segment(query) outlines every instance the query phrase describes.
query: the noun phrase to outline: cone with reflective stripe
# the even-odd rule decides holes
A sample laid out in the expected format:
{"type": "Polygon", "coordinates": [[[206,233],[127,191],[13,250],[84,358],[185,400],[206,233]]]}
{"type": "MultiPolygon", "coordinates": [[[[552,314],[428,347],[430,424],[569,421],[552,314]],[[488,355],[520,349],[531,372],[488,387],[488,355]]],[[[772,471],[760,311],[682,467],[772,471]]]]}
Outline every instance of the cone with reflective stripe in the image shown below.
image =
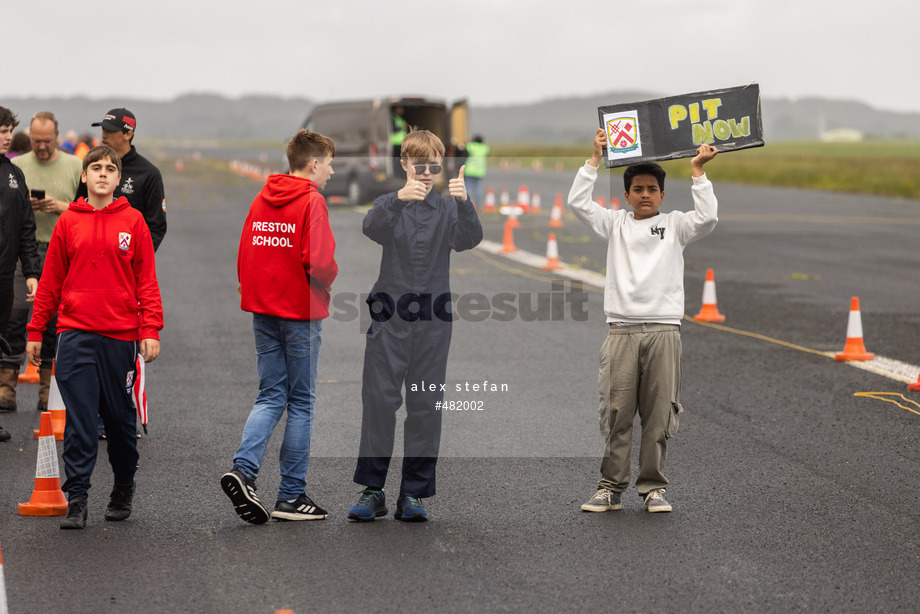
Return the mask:
{"type": "Polygon", "coordinates": [[[2,553],[2,549],[0,549],[0,614],[8,614],[8,606],[6,593],[4,576],[3,572],[2,553]]]}
{"type": "MultiPolygon", "coordinates": [[[[66,409],[53,371],[52,373],[49,391],[48,407],[47,411],[51,414],[54,438],[58,441],[62,441],[64,436],[64,431],[66,423],[66,409]]],[[[33,430],[33,438],[37,440],[40,436],[40,430],[33,430]]]]}
{"type": "Polygon", "coordinates": [[[51,414],[47,412],[42,412],[41,417],[34,491],[29,502],[18,504],[18,514],[26,516],[54,516],[66,514],[67,506],[67,501],[61,488],[58,460],[53,430],[51,414]]]}
{"type": "Polygon", "coordinates": [[[534,191],[531,198],[531,209],[533,212],[537,212],[541,211],[541,205],[542,207],[541,198],[539,192],[534,191]]]}
{"type": "Polygon", "coordinates": [[[517,199],[517,206],[521,208],[524,212],[528,212],[530,208],[530,194],[529,190],[526,186],[522,185],[519,188],[517,199]]]}
{"type": "Polygon", "coordinates": [[[551,215],[549,225],[550,228],[563,228],[562,218],[563,198],[561,191],[556,196],[554,204],[551,211],[551,215]]]}
{"type": "Polygon", "coordinates": [[[495,199],[495,195],[494,188],[488,188],[487,191],[485,201],[484,212],[496,212],[495,199]]]}
{"type": "Polygon", "coordinates": [[[847,330],[847,338],[845,347],[843,351],[835,355],[835,359],[839,361],[865,361],[874,360],[875,354],[867,352],[864,344],[860,310],[858,297],[852,297],[847,330]]]}
{"type": "Polygon", "coordinates": [[[719,312],[717,306],[716,292],[713,269],[707,269],[706,278],[704,285],[701,311],[693,317],[693,321],[704,322],[721,322],[725,321],[726,317],[719,312]]]}
{"type": "Polygon", "coordinates": [[[516,222],[515,218],[509,216],[506,220],[504,229],[503,244],[501,251],[501,253],[510,253],[518,251],[514,243],[513,236],[513,232],[516,222]]]}
{"type": "Polygon", "coordinates": [[[555,270],[562,269],[559,259],[558,247],[554,232],[549,233],[547,248],[547,263],[542,268],[542,270],[555,270]]]}

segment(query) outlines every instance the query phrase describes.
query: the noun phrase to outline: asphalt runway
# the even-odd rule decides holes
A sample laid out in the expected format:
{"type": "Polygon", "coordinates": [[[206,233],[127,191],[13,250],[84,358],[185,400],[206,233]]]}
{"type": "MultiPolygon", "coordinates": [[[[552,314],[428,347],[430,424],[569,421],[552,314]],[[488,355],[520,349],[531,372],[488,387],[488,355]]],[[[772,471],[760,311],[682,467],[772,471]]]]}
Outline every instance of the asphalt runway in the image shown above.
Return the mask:
{"type": "MultiPolygon", "coordinates": [[[[479,250],[453,255],[452,290],[460,296],[511,294],[519,315],[507,321],[488,304],[454,323],[445,401],[482,403],[482,411],[452,411],[445,414],[437,496],[429,500],[430,523],[402,524],[390,515],[373,523],[352,524],[344,516],[361,489],[351,481],[360,431],[363,324],[347,307],[371,289],[381,251],[360,233],[363,211],[348,206],[331,209],[340,272],[333,293],[345,307],[325,322],[308,493],[331,514],[324,521],[251,526],[239,520],[219,486],[219,476],[229,468],[257,388],[250,316],[239,310],[234,261],[241,224],[259,183],[227,172],[225,163],[186,157],[180,174],[169,157],[158,160],[167,184],[169,230],[156,258],[166,314],[161,357],[149,367],[150,433],[141,442],[134,515],[122,524],[102,520],[112,475],[101,445],[85,531],[59,531],[59,518],[18,517],[15,504],[29,500],[35,476],[36,385],[21,386],[19,412],[0,414],[14,440],[0,444],[0,544],[10,612],[270,612],[287,607],[299,613],[406,609],[451,612],[593,610],[690,612],[917,611],[920,513],[920,395],[902,382],[813,353],[842,350],[851,295],[860,297],[867,350],[916,366],[920,360],[918,301],[920,202],[719,184],[716,159],[708,168],[720,201],[721,222],[713,234],[686,250],[686,314],[698,312],[706,268],[714,268],[725,330],[687,322],[682,328],[684,375],[682,429],[669,448],[670,514],[647,514],[632,489],[621,512],[583,514],[578,506],[595,491],[602,442],[597,428],[597,354],[606,331],[600,293],[586,286],[585,319],[553,300],[573,287],[558,277],[479,250]],[[853,396],[863,391],[903,394],[904,398],[853,396]],[[487,380],[500,391],[465,391],[487,380]]],[[[572,173],[495,170],[486,185],[515,190],[524,182],[542,194],[543,213],[525,215],[515,237],[519,249],[545,254],[549,212],[556,192],[568,193],[572,173]]],[[[605,245],[567,214],[558,234],[561,260],[589,270],[605,267],[605,245]]],[[[263,501],[272,502],[277,485],[280,432],[273,437],[258,484],[263,501]]],[[[688,182],[669,179],[665,207],[689,208],[688,182]]],[[[487,240],[502,241],[502,216],[483,213],[487,240]]],[[[605,176],[597,189],[617,193],[620,178],[605,176]]]]}

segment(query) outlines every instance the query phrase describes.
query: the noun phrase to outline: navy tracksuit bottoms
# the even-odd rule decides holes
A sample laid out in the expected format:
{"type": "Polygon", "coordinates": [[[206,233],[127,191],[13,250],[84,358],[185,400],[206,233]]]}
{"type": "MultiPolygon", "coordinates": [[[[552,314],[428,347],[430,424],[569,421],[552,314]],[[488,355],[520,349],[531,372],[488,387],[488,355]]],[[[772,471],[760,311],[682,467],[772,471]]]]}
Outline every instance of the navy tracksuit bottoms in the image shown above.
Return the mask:
{"type": "Polygon", "coordinates": [[[66,420],[63,451],[64,470],[66,478],[62,488],[71,500],[78,498],[86,499],[97,457],[99,441],[98,437],[97,416],[101,417],[105,426],[108,456],[113,471],[115,484],[124,486],[133,484],[138,461],[135,409],[131,396],[131,391],[136,373],[137,342],[119,340],[85,331],[70,330],[59,333],[55,370],[55,376],[66,410],[66,420]]]}

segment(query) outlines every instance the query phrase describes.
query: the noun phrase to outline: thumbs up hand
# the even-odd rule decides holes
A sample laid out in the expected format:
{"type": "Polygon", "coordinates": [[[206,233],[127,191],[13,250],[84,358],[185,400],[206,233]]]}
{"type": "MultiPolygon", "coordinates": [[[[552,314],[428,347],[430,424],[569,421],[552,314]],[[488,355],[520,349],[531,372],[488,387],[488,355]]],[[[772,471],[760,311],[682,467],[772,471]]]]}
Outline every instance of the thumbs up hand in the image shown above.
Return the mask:
{"type": "Polygon", "coordinates": [[[465,185],[464,177],[465,165],[460,168],[458,177],[449,180],[449,195],[459,203],[464,203],[468,197],[465,185]]]}
{"type": "Polygon", "coordinates": [[[405,186],[397,192],[397,198],[405,202],[416,201],[423,201],[426,197],[429,190],[429,186],[427,186],[416,178],[413,165],[402,162],[403,166],[407,174],[407,180],[405,186]]]}

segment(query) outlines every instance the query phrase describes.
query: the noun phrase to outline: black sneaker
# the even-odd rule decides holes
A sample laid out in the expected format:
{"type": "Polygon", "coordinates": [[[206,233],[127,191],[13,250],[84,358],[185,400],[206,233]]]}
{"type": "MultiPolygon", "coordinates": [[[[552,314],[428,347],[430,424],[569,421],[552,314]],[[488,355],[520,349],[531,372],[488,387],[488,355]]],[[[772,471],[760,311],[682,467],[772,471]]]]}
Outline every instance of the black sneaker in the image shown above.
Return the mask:
{"type": "Polygon", "coordinates": [[[7,441],[11,439],[11,434],[1,426],[0,427],[0,441],[7,441]]]}
{"type": "Polygon", "coordinates": [[[126,486],[121,486],[115,484],[111,493],[109,503],[105,513],[105,520],[112,521],[121,521],[126,519],[131,515],[132,509],[132,504],[135,488],[133,484],[126,486]]]}
{"type": "Polygon", "coordinates": [[[328,512],[315,504],[305,493],[301,493],[301,495],[292,503],[282,500],[278,500],[271,515],[273,519],[281,521],[286,520],[294,521],[303,520],[317,520],[326,518],[328,512]]]}
{"type": "Polygon", "coordinates": [[[223,475],[221,479],[222,488],[234,505],[235,510],[241,519],[252,524],[262,524],[268,521],[270,517],[268,510],[264,507],[256,494],[255,480],[247,476],[235,466],[231,471],[223,475]]]}
{"type": "Polygon", "coordinates": [[[397,504],[397,510],[394,515],[396,519],[408,522],[424,522],[428,520],[428,514],[420,498],[408,496],[398,497],[397,504]]]}
{"type": "Polygon", "coordinates": [[[87,516],[86,500],[77,498],[69,501],[66,515],[60,524],[60,529],[66,530],[77,529],[84,529],[86,524],[87,516]]]}
{"type": "Polygon", "coordinates": [[[601,512],[618,510],[622,509],[621,497],[620,493],[615,492],[609,489],[604,488],[600,488],[587,502],[581,505],[581,510],[591,512],[601,512]]]}
{"type": "Polygon", "coordinates": [[[361,522],[373,521],[377,517],[383,516],[387,514],[388,510],[386,506],[385,494],[382,489],[373,489],[370,488],[363,490],[358,502],[350,509],[347,518],[361,522]]]}
{"type": "Polygon", "coordinates": [[[664,499],[665,489],[654,489],[645,496],[645,507],[647,511],[652,513],[661,512],[672,512],[672,505],[664,499]]]}

